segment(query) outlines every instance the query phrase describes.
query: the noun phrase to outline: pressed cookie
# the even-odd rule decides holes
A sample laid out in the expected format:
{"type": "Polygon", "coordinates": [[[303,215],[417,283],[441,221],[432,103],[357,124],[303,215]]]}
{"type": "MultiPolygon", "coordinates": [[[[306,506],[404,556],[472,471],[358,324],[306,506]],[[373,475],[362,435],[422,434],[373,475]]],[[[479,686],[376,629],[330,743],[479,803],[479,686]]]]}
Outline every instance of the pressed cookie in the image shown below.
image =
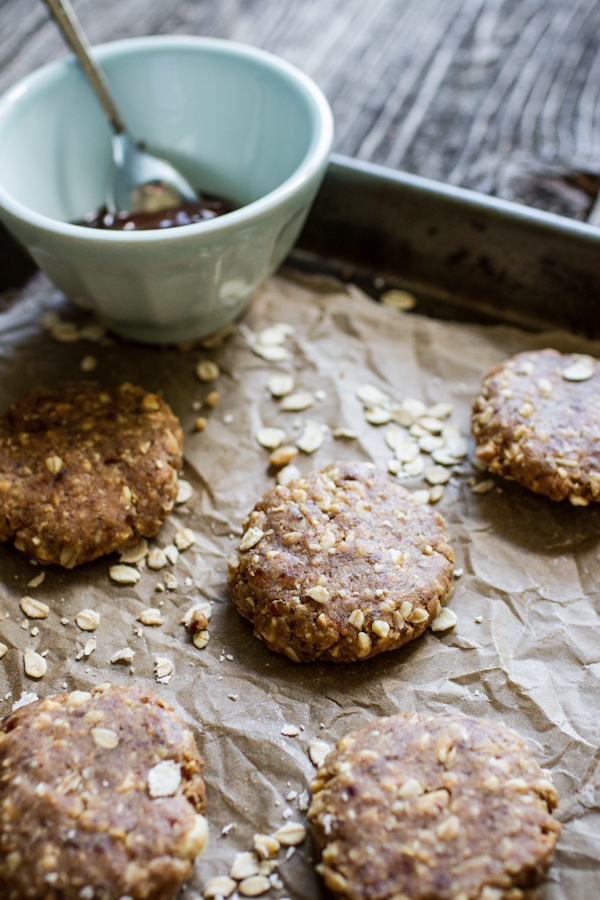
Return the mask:
{"type": "Polygon", "coordinates": [[[432,509],[416,503],[408,491],[392,481],[388,475],[371,464],[360,462],[339,462],[269,491],[249,515],[237,557],[231,559],[228,574],[231,596],[240,613],[254,624],[255,633],[268,647],[298,662],[318,659],[343,663],[364,659],[394,649],[419,636],[436,617],[451,589],[454,555],[448,543],[443,518],[432,509]]]}
{"type": "Polygon", "coordinates": [[[76,691],[31,703],[0,721],[0,883],[4,900],[172,900],[191,873],[193,858],[205,848],[208,832],[204,817],[205,795],[203,764],[191,733],[169,704],[146,688],[116,686],[107,683],[90,692],[76,691]]]}
{"type": "Polygon", "coordinates": [[[376,720],[342,739],[320,765],[312,786],[313,798],[308,814],[320,859],[317,868],[332,892],[345,900],[387,900],[391,898],[441,900],[529,900],[550,864],[561,826],[551,814],[558,801],[556,790],[521,738],[501,723],[451,714],[432,716],[409,713],[376,720]]]}
{"type": "Polygon", "coordinates": [[[17,402],[0,420],[0,541],[14,540],[15,547],[43,563],[54,563],[70,568],[135,543],[141,535],[148,537],[157,533],[174,504],[177,494],[177,474],[181,467],[183,436],[177,420],[163,399],[130,384],[108,387],[85,381],[53,389],[40,388],[17,402]]]}
{"type": "Polygon", "coordinates": [[[493,472],[557,501],[568,498],[575,506],[600,500],[600,361],[580,354],[562,354],[552,349],[521,353],[489,371],[483,380],[479,395],[473,403],[471,429],[476,441],[476,455],[493,472]]]}

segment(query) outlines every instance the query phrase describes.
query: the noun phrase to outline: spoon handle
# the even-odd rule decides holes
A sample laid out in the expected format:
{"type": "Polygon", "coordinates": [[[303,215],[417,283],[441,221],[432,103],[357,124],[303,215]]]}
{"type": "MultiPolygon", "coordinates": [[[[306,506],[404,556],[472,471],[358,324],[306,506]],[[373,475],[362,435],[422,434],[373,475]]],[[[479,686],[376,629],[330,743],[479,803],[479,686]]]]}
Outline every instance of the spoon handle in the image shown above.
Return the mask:
{"type": "Polygon", "coordinates": [[[96,94],[115,134],[125,133],[125,125],[109,91],[107,80],[103,72],[90,56],[90,45],[82,29],[69,0],[43,0],[70,47],[76,55],[96,94]]]}

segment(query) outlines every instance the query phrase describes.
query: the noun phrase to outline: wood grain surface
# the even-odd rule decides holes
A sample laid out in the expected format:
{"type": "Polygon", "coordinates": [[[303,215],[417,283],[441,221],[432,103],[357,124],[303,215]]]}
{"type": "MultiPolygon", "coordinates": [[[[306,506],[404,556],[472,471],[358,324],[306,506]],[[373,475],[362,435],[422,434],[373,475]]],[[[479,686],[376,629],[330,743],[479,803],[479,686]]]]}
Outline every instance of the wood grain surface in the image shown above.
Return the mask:
{"type": "MultiPolygon", "coordinates": [[[[177,33],[213,35],[243,41],[279,54],[310,74],[326,93],[334,109],[337,131],[335,148],[338,152],[584,219],[597,190],[600,167],[600,2],[594,0],[310,0],[74,0],[75,8],[93,43],[134,35],[177,33]]],[[[0,0],[0,91],[43,63],[66,54],[63,43],[40,0],[0,0]]]]}

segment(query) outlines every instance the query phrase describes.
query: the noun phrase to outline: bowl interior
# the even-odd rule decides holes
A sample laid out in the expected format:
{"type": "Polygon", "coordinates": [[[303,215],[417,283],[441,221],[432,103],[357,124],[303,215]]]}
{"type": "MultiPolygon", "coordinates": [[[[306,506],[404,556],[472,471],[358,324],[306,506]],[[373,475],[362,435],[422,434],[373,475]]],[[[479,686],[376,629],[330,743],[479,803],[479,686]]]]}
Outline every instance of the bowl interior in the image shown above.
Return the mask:
{"type": "MultiPolygon", "coordinates": [[[[265,196],[291,177],[314,147],[319,137],[317,106],[309,88],[284,65],[238,45],[200,39],[120,41],[97,49],[96,54],[106,73],[118,106],[134,139],[145,141],[149,150],[170,159],[195,187],[244,205],[265,196]]],[[[68,223],[103,204],[111,171],[110,131],[95,96],[73,57],[36,72],[10,92],[0,115],[0,182],[5,191],[30,210],[68,223]]]]}

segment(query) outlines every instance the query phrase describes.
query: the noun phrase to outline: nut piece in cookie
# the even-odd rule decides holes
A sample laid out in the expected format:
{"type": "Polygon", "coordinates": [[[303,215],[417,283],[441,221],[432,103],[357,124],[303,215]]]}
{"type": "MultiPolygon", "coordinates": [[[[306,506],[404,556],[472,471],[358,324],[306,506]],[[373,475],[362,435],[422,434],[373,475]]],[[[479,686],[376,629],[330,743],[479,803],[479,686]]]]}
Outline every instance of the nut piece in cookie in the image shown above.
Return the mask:
{"type": "Polygon", "coordinates": [[[0,721],[0,878],[3,900],[119,900],[125,896],[137,900],[172,900],[192,871],[193,858],[206,846],[208,831],[204,816],[205,792],[202,761],[191,733],[169,704],[146,688],[117,686],[106,683],[93,690],[61,694],[27,705],[0,721]]]}
{"type": "Polygon", "coordinates": [[[584,355],[560,353],[552,349],[519,353],[487,373],[472,408],[471,430],[476,440],[476,455],[493,472],[557,501],[568,498],[573,505],[582,506],[600,499],[600,361],[584,355]]]}
{"type": "Polygon", "coordinates": [[[548,775],[544,773],[521,738],[501,723],[451,714],[432,716],[410,713],[377,720],[342,739],[320,765],[311,789],[314,795],[308,814],[320,859],[317,869],[335,895],[350,900],[426,897],[430,900],[523,900],[540,881],[550,864],[561,826],[550,813],[558,802],[557,793],[548,775]]]}
{"type": "Polygon", "coordinates": [[[228,577],[232,599],[242,615],[253,623],[255,633],[267,646],[297,662],[323,660],[344,663],[367,658],[397,648],[421,634],[436,617],[451,589],[454,555],[448,543],[444,521],[433,509],[415,503],[408,491],[393,482],[388,475],[371,464],[359,462],[338,462],[267,492],[247,519],[237,558],[231,558],[228,577]]]}
{"type": "Polygon", "coordinates": [[[0,420],[0,542],[14,538],[15,547],[43,563],[54,563],[70,568],[135,543],[141,537],[156,534],[173,506],[177,493],[177,474],[181,468],[183,436],[177,420],[164,400],[128,383],[112,388],[86,382],[51,389],[41,388],[21,399],[0,420]]]}

